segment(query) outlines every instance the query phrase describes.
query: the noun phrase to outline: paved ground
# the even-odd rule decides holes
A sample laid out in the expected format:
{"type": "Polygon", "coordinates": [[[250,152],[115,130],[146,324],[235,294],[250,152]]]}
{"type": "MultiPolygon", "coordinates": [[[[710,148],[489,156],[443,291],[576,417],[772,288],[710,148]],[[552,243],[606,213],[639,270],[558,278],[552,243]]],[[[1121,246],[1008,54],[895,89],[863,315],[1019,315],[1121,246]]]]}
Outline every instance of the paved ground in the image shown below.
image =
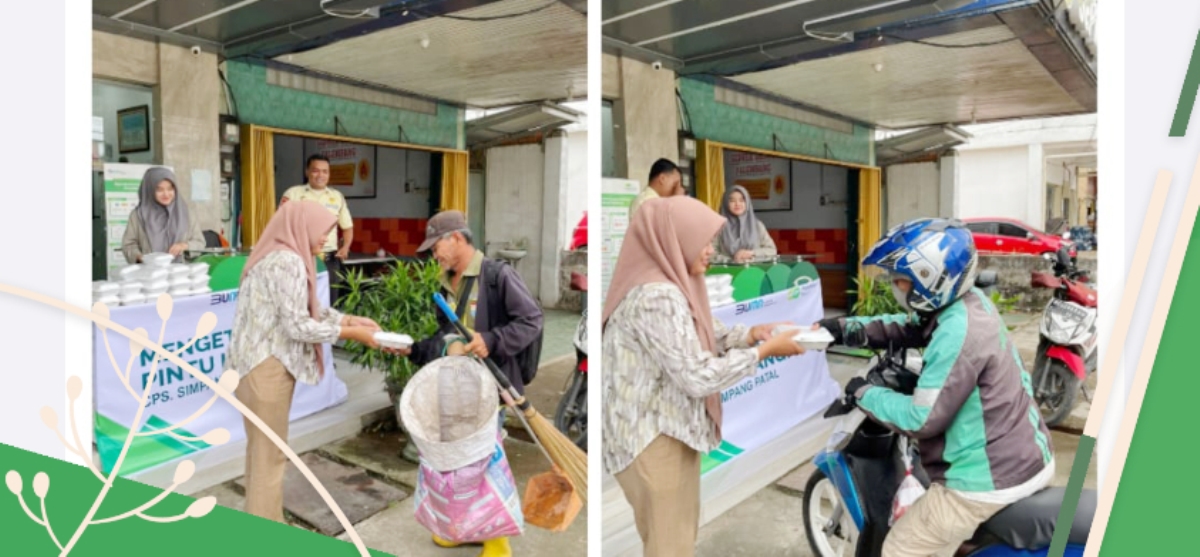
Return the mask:
{"type": "MultiPolygon", "coordinates": [[[[416,486],[416,466],[400,458],[403,442],[398,431],[384,426],[319,448],[301,456],[342,508],[367,546],[391,554],[418,557],[465,557],[479,554],[479,546],[450,549],[439,548],[431,542],[429,532],[415,521],[412,495],[416,486]]],[[[548,417],[552,416],[575,363],[572,339],[579,317],[577,313],[547,310],[541,369],[526,394],[534,407],[548,417]]],[[[290,470],[285,480],[285,512],[290,523],[297,527],[348,540],[340,525],[309,485],[295,470],[290,470]]],[[[552,533],[527,525],[525,535],[511,540],[514,554],[533,557],[540,556],[581,555],[587,552],[587,513],[585,508],[566,532],[552,533]]],[[[518,423],[510,416],[509,425],[510,437],[504,444],[519,488],[522,493],[529,478],[548,469],[549,465],[542,453],[532,445],[518,423]]],[[[215,495],[220,505],[237,510],[244,509],[244,489],[239,478],[193,495],[197,497],[215,495]]]]}
{"type": "MultiPolygon", "coordinates": [[[[726,557],[767,555],[793,557],[809,557],[813,555],[805,534],[802,505],[804,487],[815,467],[806,462],[769,487],[760,491],[702,528],[699,535],[697,553],[699,557],[726,557]]],[[[1078,448],[1079,436],[1090,405],[1081,396],[1071,418],[1058,430],[1052,432],[1052,441],[1055,449],[1057,470],[1053,485],[1065,486],[1078,448]]],[[[1006,317],[1011,326],[1015,326],[1012,335],[1027,366],[1032,363],[1038,340],[1038,315],[1012,314],[1006,317]]],[[[1095,489],[1097,481],[1096,461],[1093,455],[1084,485],[1088,489],[1095,489]]],[[[1089,382],[1089,392],[1095,388],[1094,375],[1089,382]]]]}

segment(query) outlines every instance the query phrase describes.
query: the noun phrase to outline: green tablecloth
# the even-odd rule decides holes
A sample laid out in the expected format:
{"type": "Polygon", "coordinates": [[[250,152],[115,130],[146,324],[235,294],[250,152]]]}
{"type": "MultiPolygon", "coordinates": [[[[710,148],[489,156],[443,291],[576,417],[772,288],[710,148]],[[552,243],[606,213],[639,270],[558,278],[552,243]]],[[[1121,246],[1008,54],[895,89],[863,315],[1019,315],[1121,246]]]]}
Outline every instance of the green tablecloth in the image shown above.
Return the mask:
{"type": "MultiPolygon", "coordinates": [[[[205,255],[193,261],[209,264],[209,287],[215,292],[237,289],[239,285],[242,272],[250,254],[237,254],[235,255],[205,255]]],[[[315,258],[317,265],[316,273],[321,273],[327,269],[322,258],[315,258]]]]}

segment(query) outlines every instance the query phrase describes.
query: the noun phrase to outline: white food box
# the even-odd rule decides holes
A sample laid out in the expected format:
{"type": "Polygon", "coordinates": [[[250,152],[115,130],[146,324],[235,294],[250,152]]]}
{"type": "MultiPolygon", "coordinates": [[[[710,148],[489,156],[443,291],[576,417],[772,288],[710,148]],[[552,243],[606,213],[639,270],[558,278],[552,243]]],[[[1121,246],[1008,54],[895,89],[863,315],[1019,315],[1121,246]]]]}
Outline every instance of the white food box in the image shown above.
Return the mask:
{"type": "Polygon", "coordinates": [[[826,329],[822,327],[816,330],[806,329],[799,329],[793,339],[806,350],[819,351],[825,351],[835,340],[832,334],[826,329]]]}
{"type": "Polygon", "coordinates": [[[149,266],[159,268],[168,268],[176,258],[168,253],[150,253],[142,256],[143,263],[149,266]]]}
{"type": "Polygon", "coordinates": [[[129,279],[134,277],[138,275],[142,270],[142,266],[137,264],[133,265],[127,266],[119,270],[118,273],[123,279],[129,279]]]}
{"type": "Polygon", "coordinates": [[[105,281],[98,281],[93,283],[93,294],[106,295],[118,292],[121,288],[119,284],[105,281]]]}
{"type": "Polygon", "coordinates": [[[193,272],[189,265],[185,264],[171,264],[168,268],[171,277],[186,276],[190,275],[193,272]]]}
{"type": "Polygon", "coordinates": [[[411,347],[413,343],[413,339],[407,335],[380,331],[374,334],[375,339],[382,347],[394,349],[405,349],[411,347]]]}
{"type": "Polygon", "coordinates": [[[146,303],[147,300],[145,295],[140,294],[134,294],[132,295],[124,296],[123,294],[120,298],[121,305],[126,306],[138,305],[146,303]]]}

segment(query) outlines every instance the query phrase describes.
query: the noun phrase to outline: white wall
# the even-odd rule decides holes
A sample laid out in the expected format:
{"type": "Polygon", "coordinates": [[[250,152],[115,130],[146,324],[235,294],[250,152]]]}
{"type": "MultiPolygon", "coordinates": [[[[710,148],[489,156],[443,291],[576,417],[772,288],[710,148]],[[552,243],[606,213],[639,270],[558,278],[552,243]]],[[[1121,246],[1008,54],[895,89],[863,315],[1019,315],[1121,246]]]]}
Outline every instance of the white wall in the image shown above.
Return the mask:
{"type": "Polygon", "coordinates": [[[569,247],[573,231],[587,209],[588,176],[587,167],[587,142],[588,134],[586,130],[569,131],[567,148],[568,158],[568,190],[565,219],[566,225],[566,231],[562,239],[563,243],[561,248],[569,247]]]}
{"type": "MultiPolygon", "coordinates": [[[[431,175],[431,152],[380,147],[376,153],[377,181],[375,198],[352,198],[347,200],[351,215],[356,218],[393,218],[418,219],[430,217],[429,190],[431,175]],[[404,192],[405,181],[410,179],[423,190],[404,192]]],[[[303,137],[275,134],[275,158],[276,196],[280,199],[287,188],[305,183],[304,168],[303,137]]]]}
{"type": "Polygon", "coordinates": [[[531,292],[537,297],[540,289],[541,251],[541,241],[543,228],[543,203],[545,160],[541,145],[534,144],[493,148],[487,151],[485,176],[487,192],[486,199],[485,232],[488,244],[485,252],[491,257],[508,241],[528,240],[528,255],[515,266],[531,292]]]}
{"type": "Polygon", "coordinates": [[[93,85],[93,96],[92,115],[104,118],[105,161],[117,162],[121,156],[126,156],[131,164],[155,164],[156,154],[159,148],[156,137],[152,137],[151,150],[146,152],[122,154],[118,152],[117,114],[119,110],[145,105],[150,106],[150,130],[154,129],[154,119],[153,93],[151,88],[96,81],[93,85]]]}
{"type": "Polygon", "coordinates": [[[938,164],[934,162],[923,162],[891,165],[886,168],[885,191],[887,214],[887,228],[917,218],[940,216],[940,174],[938,164]]]}
{"type": "Polygon", "coordinates": [[[848,191],[847,186],[848,168],[795,161],[791,165],[792,210],[786,211],[755,212],[756,216],[770,229],[843,229],[847,227],[848,191]],[[835,202],[822,206],[819,201],[823,193],[835,202]]]}
{"type": "Polygon", "coordinates": [[[1044,185],[1042,153],[1040,148],[1035,149],[1030,146],[1021,146],[992,149],[979,149],[960,152],[958,156],[958,213],[956,217],[962,218],[985,217],[997,217],[1018,219],[1036,227],[1044,226],[1044,185]]]}

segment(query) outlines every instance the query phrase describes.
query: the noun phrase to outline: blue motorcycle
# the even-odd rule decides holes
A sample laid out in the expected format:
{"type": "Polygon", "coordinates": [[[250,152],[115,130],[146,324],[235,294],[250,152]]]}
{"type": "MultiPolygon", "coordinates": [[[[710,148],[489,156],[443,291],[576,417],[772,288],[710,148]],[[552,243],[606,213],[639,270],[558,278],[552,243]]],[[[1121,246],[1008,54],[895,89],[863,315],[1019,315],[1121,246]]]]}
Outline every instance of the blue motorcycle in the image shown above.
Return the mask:
{"type": "MultiPolygon", "coordinates": [[[[916,444],[871,419],[851,402],[836,400],[826,412],[825,419],[840,418],[827,446],[812,459],[817,468],[804,489],[803,512],[807,537],[814,554],[821,557],[847,556],[876,557],[881,555],[884,540],[890,529],[893,499],[906,474],[906,462],[912,463],[912,475],[927,489],[930,482],[921,466],[916,444]]],[[[1047,555],[1064,495],[1065,488],[1047,488],[1008,507],[980,526],[975,535],[958,550],[955,557],[1030,557],[1047,555]]],[[[873,384],[911,395],[915,389],[920,371],[920,358],[916,352],[889,349],[878,353],[866,377],[873,384]]],[[[1096,491],[1084,490],[1079,502],[1064,557],[1082,557],[1095,508],[1096,491]]]]}

